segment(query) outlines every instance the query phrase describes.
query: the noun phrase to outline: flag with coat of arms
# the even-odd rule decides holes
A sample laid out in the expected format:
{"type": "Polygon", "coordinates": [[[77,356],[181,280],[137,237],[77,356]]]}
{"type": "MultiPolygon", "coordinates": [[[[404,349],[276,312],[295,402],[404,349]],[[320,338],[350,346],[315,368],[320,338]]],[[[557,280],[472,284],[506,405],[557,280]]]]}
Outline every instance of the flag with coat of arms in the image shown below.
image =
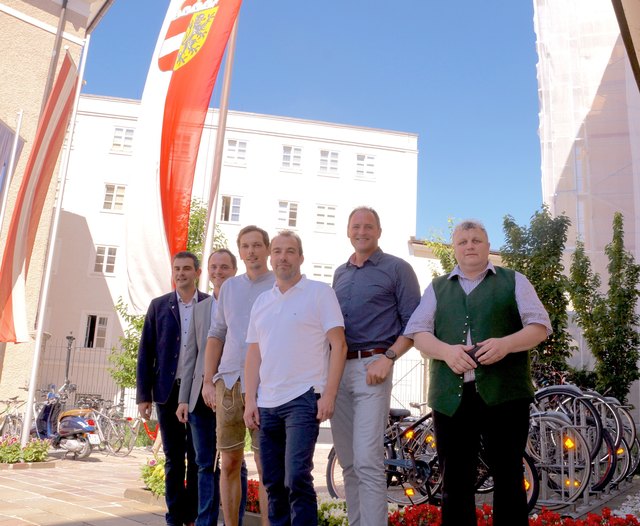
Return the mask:
{"type": "Polygon", "coordinates": [[[186,249],[192,188],[201,136],[209,103],[226,45],[241,5],[241,0],[172,0],[157,42],[145,85],[134,140],[134,166],[127,205],[127,235],[126,254],[130,305],[135,312],[144,312],[151,299],[171,290],[170,259],[173,254],[186,249]]]}

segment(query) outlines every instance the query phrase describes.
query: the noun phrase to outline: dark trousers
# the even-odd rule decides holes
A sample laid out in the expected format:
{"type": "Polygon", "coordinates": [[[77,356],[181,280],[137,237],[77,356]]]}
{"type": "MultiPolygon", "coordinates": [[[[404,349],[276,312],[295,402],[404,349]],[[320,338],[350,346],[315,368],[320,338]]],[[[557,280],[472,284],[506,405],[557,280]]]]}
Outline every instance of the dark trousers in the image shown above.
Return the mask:
{"type": "Polygon", "coordinates": [[[515,400],[492,406],[487,406],[476,391],[475,382],[464,384],[461,404],[452,418],[434,410],[434,419],[437,452],[440,467],[443,473],[442,506],[442,526],[476,526],[475,503],[475,487],[478,453],[482,441],[483,457],[489,466],[494,480],[493,526],[528,526],[528,517],[526,495],[524,484],[522,461],[528,433],[529,421],[529,400],[515,400]]]}
{"type": "MultiPolygon", "coordinates": [[[[201,394],[192,413],[189,413],[189,424],[192,435],[198,469],[198,513],[195,526],[208,526],[217,525],[220,505],[220,493],[219,489],[220,469],[218,464],[214,466],[216,454],[216,414],[205,404],[201,394]]],[[[242,494],[239,512],[239,524],[242,524],[246,504],[247,490],[247,468],[243,460],[241,471],[241,480],[242,494]]]]}
{"type": "Polygon", "coordinates": [[[260,416],[260,452],[263,469],[263,482],[268,495],[269,507],[269,520],[271,526],[317,526],[317,499],[313,483],[313,455],[319,431],[319,422],[316,418],[317,412],[317,397],[312,388],[304,394],[280,406],[273,408],[259,408],[260,416]]]}
{"type": "Polygon", "coordinates": [[[198,469],[195,458],[195,452],[189,426],[178,421],[176,414],[178,403],[179,384],[175,382],[168,400],[163,404],[156,403],[156,407],[165,458],[165,499],[167,507],[166,520],[168,526],[181,526],[186,523],[195,521],[198,507],[198,469]],[[185,458],[187,459],[186,476],[186,486],[185,483],[185,458]]]}

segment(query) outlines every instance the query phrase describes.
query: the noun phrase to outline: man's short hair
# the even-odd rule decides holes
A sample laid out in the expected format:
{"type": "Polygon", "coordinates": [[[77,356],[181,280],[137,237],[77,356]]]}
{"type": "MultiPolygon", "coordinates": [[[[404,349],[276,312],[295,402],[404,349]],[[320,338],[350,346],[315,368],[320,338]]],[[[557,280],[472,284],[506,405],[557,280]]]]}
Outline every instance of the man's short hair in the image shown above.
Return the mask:
{"type": "Polygon", "coordinates": [[[193,260],[194,268],[195,270],[199,270],[200,266],[200,262],[198,258],[194,253],[187,251],[180,251],[173,256],[172,261],[172,266],[174,262],[174,261],[179,258],[190,258],[193,260]]]}
{"type": "Polygon", "coordinates": [[[242,236],[248,233],[253,232],[257,232],[262,235],[263,241],[266,247],[269,248],[270,244],[269,237],[268,233],[264,230],[254,225],[249,225],[241,229],[237,237],[237,245],[240,249],[240,241],[242,236]]]}
{"type": "Polygon", "coordinates": [[[488,234],[486,229],[481,221],[473,219],[465,219],[457,224],[454,228],[452,234],[452,240],[455,234],[459,232],[473,229],[477,229],[482,231],[488,239],[488,234]]]}
{"type": "Polygon", "coordinates": [[[371,207],[367,206],[360,206],[353,209],[348,218],[348,224],[349,226],[352,216],[356,213],[362,211],[366,211],[372,213],[375,219],[378,228],[381,229],[381,223],[379,215],[375,209],[371,207]]]}
{"type": "Polygon", "coordinates": [[[299,255],[302,256],[303,254],[302,242],[300,236],[294,232],[290,230],[283,230],[279,232],[278,232],[276,236],[274,237],[286,237],[295,239],[297,243],[299,251],[299,255]]]}
{"type": "Polygon", "coordinates": [[[222,253],[228,255],[231,261],[233,269],[237,270],[237,259],[235,255],[228,249],[224,248],[220,248],[213,251],[210,255],[208,259],[208,263],[209,262],[212,256],[216,254],[222,253]]]}

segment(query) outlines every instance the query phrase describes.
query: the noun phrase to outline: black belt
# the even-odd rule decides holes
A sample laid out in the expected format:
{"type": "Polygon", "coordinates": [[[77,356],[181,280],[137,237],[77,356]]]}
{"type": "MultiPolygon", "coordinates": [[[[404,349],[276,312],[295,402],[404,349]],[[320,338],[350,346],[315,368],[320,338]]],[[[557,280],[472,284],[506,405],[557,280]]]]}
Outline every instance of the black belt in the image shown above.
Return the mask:
{"type": "Polygon", "coordinates": [[[357,351],[348,351],[346,358],[347,360],[352,359],[367,358],[376,355],[385,353],[387,349],[376,348],[374,349],[363,350],[357,351]]]}

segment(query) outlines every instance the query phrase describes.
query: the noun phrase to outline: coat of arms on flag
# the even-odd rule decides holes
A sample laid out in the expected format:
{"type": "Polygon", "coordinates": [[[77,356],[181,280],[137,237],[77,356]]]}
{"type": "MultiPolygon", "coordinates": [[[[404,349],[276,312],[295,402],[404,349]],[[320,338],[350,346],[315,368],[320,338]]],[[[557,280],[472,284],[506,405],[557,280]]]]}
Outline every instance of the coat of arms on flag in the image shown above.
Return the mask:
{"type": "Polygon", "coordinates": [[[200,12],[193,16],[190,23],[181,46],[173,69],[176,70],[188,63],[200,50],[206,39],[214,19],[218,10],[218,7],[200,12]]]}
{"type": "Polygon", "coordinates": [[[198,51],[202,46],[207,36],[219,7],[219,0],[204,2],[197,0],[186,0],[177,12],[174,20],[170,23],[165,35],[158,58],[158,66],[161,71],[171,71],[177,69],[188,62],[198,51]]]}

